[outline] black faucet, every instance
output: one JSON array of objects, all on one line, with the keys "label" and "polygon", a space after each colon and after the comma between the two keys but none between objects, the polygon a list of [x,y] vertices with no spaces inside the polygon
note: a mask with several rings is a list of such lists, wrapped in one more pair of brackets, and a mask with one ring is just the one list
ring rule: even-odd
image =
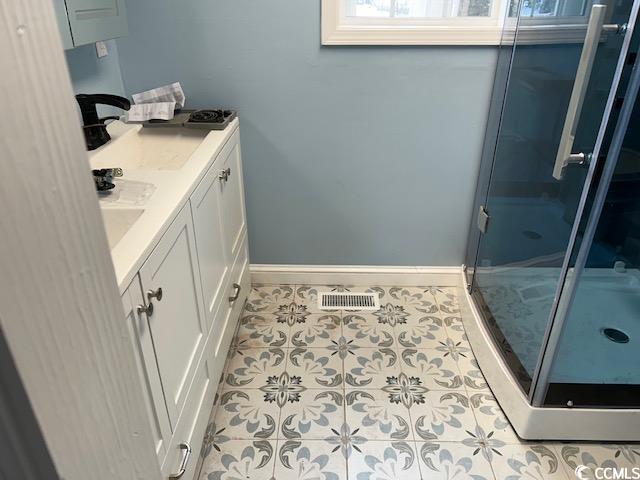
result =
[{"label": "black faucet", "polygon": [[111,138],[106,129],[105,121],[111,119],[118,119],[119,117],[112,116],[101,118],[98,117],[96,105],[100,104],[113,106],[125,110],[129,110],[131,106],[130,101],[126,98],[115,95],[105,94],[77,94],[76,98],[81,110],[86,145],[88,150],[93,150],[107,143]]}]

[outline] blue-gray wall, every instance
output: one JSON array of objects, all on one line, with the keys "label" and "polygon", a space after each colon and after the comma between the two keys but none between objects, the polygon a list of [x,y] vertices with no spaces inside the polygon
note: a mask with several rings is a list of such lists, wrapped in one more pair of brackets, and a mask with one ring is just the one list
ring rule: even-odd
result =
[{"label": "blue-gray wall", "polygon": [[[68,67],[75,93],[109,93],[119,95],[125,95],[120,67],[117,46],[115,40],[106,41],[109,54],[105,57],[97,58],[95,46],[91,44],[65,51]],[[118,110],[106,107],[100,107],[100,115],[107,115]]]},{"label": "blue-gray wall", "polygon": [[189,107],[231,107],[239,109],[252,263],[410,265],[457,265],[462,264],[497,51],[490,47],[320,47],[320,0],[232,0],[176,2],[172,0],[138,0],[128,2],[130,36],[118,40],[124,86],[128,94],[178,80],[183,83]]}]

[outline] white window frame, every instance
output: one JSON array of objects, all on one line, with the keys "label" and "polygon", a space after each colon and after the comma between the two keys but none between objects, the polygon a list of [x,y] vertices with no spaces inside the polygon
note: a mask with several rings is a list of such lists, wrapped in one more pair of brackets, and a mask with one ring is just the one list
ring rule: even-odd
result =
[{"label": "white window frame", "polygon": [[[415,19],[407,18],[370,18],[348,17],[345,12],[345,0],[322,0],[322,23],[321,32],[323,45],[499,45],[505,26],[506,11],[509,5],[509,0],[494,0],[490,17],[460,17]],[[518,43],[577,43],[583,41],[586,30],[587,16],[568,17],[532,17],[522,21],[518,30]]]}]

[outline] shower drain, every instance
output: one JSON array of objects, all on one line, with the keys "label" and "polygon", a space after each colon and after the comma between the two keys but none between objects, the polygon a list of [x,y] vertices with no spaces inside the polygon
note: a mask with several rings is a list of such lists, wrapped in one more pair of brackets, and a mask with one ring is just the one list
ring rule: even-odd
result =
[{"label": "shower drain", "polygon": [[614,328],[604,328],[600,331],[606,338],[616,343],[628,343],[630,339],[628,335],[622,331]]}]

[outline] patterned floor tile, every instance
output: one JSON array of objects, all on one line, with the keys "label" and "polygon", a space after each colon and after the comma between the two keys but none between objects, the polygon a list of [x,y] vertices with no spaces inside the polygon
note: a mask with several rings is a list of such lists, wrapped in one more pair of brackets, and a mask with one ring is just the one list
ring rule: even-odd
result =
[{"label": "patterned floor tile", "polygon": [[395,337],[394,328],[390,325],[386,323],[380,323],[378,318],[371,312],[360,312],[356,313],[350,312],[344,312],[342,319],[342,329],[343,335],[349,344],[357,347],[366,348],[389,348],[395,346]]},{"label": "patterned floor tile", "polygon": [[345,396],[346,422],[352,426],[357,426],[360,430],[360,434],[370,440],[405,440],[412,441],[411,423],[408,409],[398,397],[382,390],[354,390],[346,389]]},{"label": "patterned floor tile", "polygon": [[451,355],[446,352],[434,349],[402,349],[400,352],[400,362],[402,371],[408,376],[418,378],[424,386],[430,389],[439,390],[447,389],[456,390],[464,390],[463,384],[463,380],[459,372],[456,361]]},{"label": "patterned floor tile", "polygon": [[439,441],[461,441],[468,437],[468,431],[474,431],[477,425],[475,417],[468,398],[465,393],[454,391],[430,391],[424,394],[424,403],[416,404],[410,408],[410,412],[416,434],[416,439],[427,439],[435,437]]},{"label": "patterned floor tile", "polygon": [[324,440],[331,450],[331,454],[338,454],[347,459],[355,452],[361,453],[361,448],[368,440],[360,434],[360,428],[357,426],[351,426],[346,421],[342,425],[331,427],[331,433]]},{"label": "patterned floor tile", "polygon": [[261,390],[244,389],[242,390],[227,390],[222,394],[214,422],[220,428],[224,428],[223,432],[226,437],[233,439],[263,439],[276,438],[280,412],[280,406],[277,401]]},{"label": "patterned floor tile", "polygon": [[[561,461],[562,466],[571,480],[576,477],[575,473],[577,466],[585,466],[582,476],[586,479],[594,478],[595,469],[601,467],[618,469],[620,475],[620,469],[626,468],[627,478],[633,478],[633,467],[640,467],[640,444],[628,445],[606,444],[602,445],[592,444],[559,444],[554,447]],[[613,471],[609,471],[609,475],[613,475]]]},{"label": "patterned floor tile", "polygon": [[284,326],[293,327],[298,325],[307,323],[310,318],[311,312],[306,305],[292,301],[287,303],[280,304],[274,312],[276,318],[276,322]]},{"label": "patterned floor tile", "polygon": [[274,474],[274,478],[278,480],[344,480],[347,475],[346,459],[341,454],[332,454],[325,441],[303,440],[279,440],[278,445],[278,451]]},{"label": "patterned floor tile", "polygon": [[445,357],[449,356],[458,363],[463,359],[472,360],[475,358],[467,342],[460,340],[455,340],[449,337],[438,342],[434,349],[441,353]]},{"label": "patterned floor tile", "polygon": [[471,348],[462,321],[459,317],[453,316],[445,316],[443,319],[444,325],[446,329],[448,337],[452,339],[457,343],[463,345],[468,348]]},{"label": "patterned floor tile", "polygon": [[307,440],[311,439],[322,440],[331,434],[331,428],[337,425],[342,425],[345,421],[343,392],[334,390],[306,390],[300,394],[300,399],[282,405],[280,419],[279,438],[290,440],[302,439]]},{"label": "patterned floor tile", "polygon": [[457,298],[459,297],[458,289],[454,287],[439,287],[431,289],[431,290],[437,303],[440,313],[444,315],[459,315],[460,311]]},{"label": "patterned floor tile", "polygon": [[[458,300],[461,290],[450,287],[370,287],[263,285],[253,287],[231,349],[200,453],[201,471],[199,480],[284,480],[289,479],[320,480],[460,479],[513,480],[575,479],[575,467],[586,466],[585,479],[598,467],[640,468],[640,445],[582,444],[566,443],[544,444],[521,441],[512,429],[488,387],[471,350],[460,318]],[[378,311],[328,312],[317,309],[318,291],[377,291],[382,305]]]},{"label": "patterned floor tile", "polygon": [[415,443],[404,441],[385,442],[381,441],[368,441],[358,447],[348,459],[348,480],[409,480],[420,479],[420,472]]},{"label": "patterned floor tile", "polygon": [[308,316],[303,323],[296,324],[291,327],[289,334],[291,347],[302,347],[325,348],[336,344],[342,334],[341,323],[341,316],[334,314],[313,314]]},{"label": "patterned floor tile", "polygon": [[[489,462],[474,448],[460,443],[450,442],[423,442],[417,441],[418,455],[422,480],[493,480],[494,476]],[[499,480],[504,480],[504,477],[499,477]]]},{"label": "patterned floor tile", "polygon": [[428,287],[391,287],[388,291],[393,303],[397,303],[403,306],[405,311],[410,315],[409,321],[412,316],[416,318],[427,315],[434,315],[438,313],[438,307],[435,298]]},{"label": "patterned floor tile", "polygon": [[221,480],[240,479],[263,480],[272,480],[275,463],[276,440],[231,440],[218,445],[217,449],[212,450],[211,454],[204,460],[199,480]]},{"label": "patterned floor tile", "polygon": [[286,347],[288,343],[289,326],[277,322],[274,314],[246,314],[240,320],[237,333],[234,342],[236,345],[251,348]]},{"label": "patterned floor tile", "polygon": [[511,426],[491,392],[482,391],[478,392],[474,391],[469,391],[470,402],[473,408],[476,419],[478,423],[485,431],[494,432],[493,436],[509,444],[516,444],[521,441]]},{"label": "patterned floor tile", "polygon": [[385,286],[368,286],[366,287],[361,287],[358,289],[368,293],[377,293],[381,304],[389,301],[393,301],[398,304],[397,300],[390,295],[390,289],[395,287]]},{"label": "patterned floor tile", "polygon": [[273,313],[279,309],[280,305],[291,303],[294,299],[295,286],[291,285],[253,285],[245,307],[245,312],[252,313]]},{"label": "patterned floor tile", "polygon": [[347,356],[344,360],[345,386],[348,388],[354,387],[368,389],[380,389],[387,385],[387,381],[388,377],[396,377],[401,373],[398,355],[395,350],[390,348],[376,349],[366,349],[362,348],[357,350],[354,355]]},{"label": "patterned floor tile", "polygon": [[326,388],[339,389],[343,387],[343,367],[342,360],[339,355],[334,355],[334,350],[326,348],[293,348],[288,351],[287,373],[292,376],[297,376],[302,379],[302,384],[307,388]]},{"label": "patterned floor tile", "polygon": [[560,464],[560,460],[555,449],[552,445],[532,444],[517,444],[513,445],[506,445],[499,449],[501,455],[494,455],[491,465],[497,479],[521,480],[519,479],[570,480]]},{"label": "patterned floor tile", "polygon": [[410,317],[410,313],[406,309],[406,307],[393,299],[390,299],[393,301],[385,301],[381,300],[380,305],[380,309],[370,313],[377,319],[378,323],[394,327],[406,325]]},{"label": "patterned floor tile", "polygon": [[279,375],[284,372],[286,364],[286,350],[279,348],[272,348],[268,349],[237,349],[228,361],[225,382],[227,389],[232,388],[259,388],[267,384],[270,377]]},{"label": "patterned floor tile", "polygon": [[470,355],[469,356],[465,356],[458,359],[458,366],[463,377],[464,384],[470,394],[475,391],[483,391],[490,392],[489,387],[480,369],[476,359]]},{"label": "patterned floor tile", "polygon": [[422,349],[429,348],[435,348],[448,340],[449,336],[442,319],[436,315],[421,314],[419,315],[411,315],[406,324],[398,325],[395,328],[395,334],[400,348],[418,348]]}]

